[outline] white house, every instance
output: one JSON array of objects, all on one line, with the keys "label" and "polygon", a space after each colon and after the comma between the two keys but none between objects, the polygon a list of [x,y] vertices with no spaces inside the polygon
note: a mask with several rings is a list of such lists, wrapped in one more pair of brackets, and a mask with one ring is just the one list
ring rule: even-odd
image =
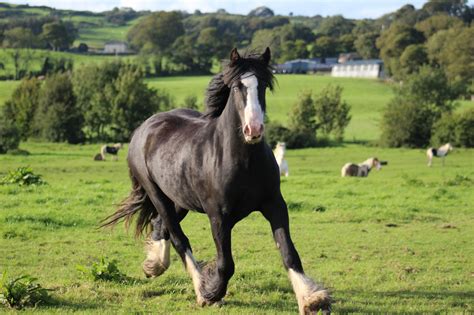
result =
[{"label": "white house", "polygon": [[113,54],[121,54],[128,53],[129,51],[127,43],[119,41],[108,41],[110,42],[106,42],[104,48],[104,53]]},{"label": "white house", "polygon": [[336,77],[349,77],[372,78],[384,78],[383,60],[373,59],[371,60],[367,60],[349,61],[342,64],[334,65],[331,72],[331,76]]}]

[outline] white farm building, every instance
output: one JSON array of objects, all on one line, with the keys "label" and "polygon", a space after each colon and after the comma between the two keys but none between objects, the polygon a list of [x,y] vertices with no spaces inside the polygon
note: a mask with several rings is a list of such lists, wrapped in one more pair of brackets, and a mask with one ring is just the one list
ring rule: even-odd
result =
[{"label": "white farm building", "polygon": [[129,53],[129,51],[127,43],[119,41],[111,41],[105,43],[104,50],[103,52],[107,54],[124,54]]},{"label": "white farm building", "polygon": [[334,65],[331,72],[331,76],[336,77],[349,77],[372,78],[384,78],[383,60],[373,59],[371,60],[366,60],[348,61],[344,63]]}]

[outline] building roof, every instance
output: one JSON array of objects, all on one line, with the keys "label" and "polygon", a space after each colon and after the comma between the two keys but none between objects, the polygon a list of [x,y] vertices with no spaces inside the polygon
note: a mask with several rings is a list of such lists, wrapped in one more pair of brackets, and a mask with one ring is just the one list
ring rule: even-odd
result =
[{"label": "building roof", "polygon": [[370,59],[366,60],[362,60],[348,61],[344,63],[340,64],[337,64],[342,66],[349,65],[361,65],[378,64],[383,64],[383,61],[379,59]]},{"label": "building roof", "polygon": [[113,41],[115,40],[106,42],[105,43],[104,45],[120,45],[118,44],[129,45],[125,42],[121,41]]}]

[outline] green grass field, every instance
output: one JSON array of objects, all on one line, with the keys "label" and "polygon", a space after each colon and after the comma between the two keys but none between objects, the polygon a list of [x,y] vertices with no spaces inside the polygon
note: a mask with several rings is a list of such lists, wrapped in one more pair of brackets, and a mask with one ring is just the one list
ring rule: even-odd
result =
[{"label": "green grass field", "polygon": [[[449,156],[445,168],[436,160],[432,168],[427,168],[423,150],[365,148],[356,144],[338,148],[310,149],[289,151],[287,157],[290,168],[290,177],[282,179],[282,192],[289,206],[292,234],[307,273],[330,288],[335,299],[334,313],[356,312],[361,313],[468,313],[474,311],[472,273],[474,269],[474,208],[474,150],[457,149]],[[31,142],[20,145],[31,152],[30,156],[0,155],[0,176],[19,166],[29,165],[49,183],[45,186],[31,187],[0,186],[0,271],[6,270],[12,276],[28,273],[38,278],[41,285],[54,290],[49,304],[27,311],[37,313],[127,313],[190,314],[291,314],[297,311],[296,301],[272,238],[267,222],[256,212],[235,226],[233,236],[233,249],[236,271],[230,282],[225,306],[200,308],[196,305],[191,281],[174,251],[170,269],[159,278],[147,281],[141,273],[141,263],[144,257],[141,240],[136,240],[119,225],[114,231],[97,229],[98,222],[113,211],[116,204],[129,193],[129,185],[124,152],[120,152],[120,161],[94,162],[91,157],[100,149],[98,145],[76,146]],[[215,252],[207,217],[191,212],[182,223],[198,260],[211,260]],[[135,281],[131,284],[94,282],[77,271],[76,265],[89,265],[102,256],[118,259],[118,267]],[[374,154],[390,163],[380,171],[373,171],[368,178],[340,178],[340,168],[346,161],[361,161]]]},{"label": "green grass field", "polygon": [[[21,56],[29,56],[28,58],[22,57],[22,69],[26,68],[30,71],[40,71],[42,67],[45,58],[48,57],[55,59],[60,59],[60,58],[72,60],[75,68],[77,68],[90,63],[100,63],[119,59],[125,62],[133,60],[136,56],[123,56],[101,55],[92,55],[78,54],[63,52],[58,52],[46,50],[40,50],[33,49],[29,50],[21,50]],[[0,49],[0,60],[4,65],[4,69],[0,69],[0,75],[14,75],[15,71],[12,57],[11,55],[12,49]],[[0,81],[0,88],[3,89],[3,81]],[[27,65],[24,64],[24,60],[29,60]]]}]

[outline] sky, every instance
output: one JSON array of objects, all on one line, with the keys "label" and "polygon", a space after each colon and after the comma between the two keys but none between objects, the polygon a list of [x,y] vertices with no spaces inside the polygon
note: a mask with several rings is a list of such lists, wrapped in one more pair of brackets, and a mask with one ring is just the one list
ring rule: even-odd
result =
[{"label": "sky", "polygon": [[[208,0],[6,0],[7,3],[17,4],[44,5],[59,9],[87,10],[97,12],[109,10],[115,7],[131,7],[135,10],[149,10],[153,11],[162,10],[168,11],[173,10],[183,10],[191,13],[198,9],[203,12],[214,12],[218,9],[224,8],[228,13],[246,14],[251,10],[260,6],[266,6],[272,9],[276,14],[287,15],[291,12],[295,15],[299,15],[312,16],[316,15],[329,16],[340,14],[347,18],[376,18],[393,11],[408,3],[413,4],[416,8],[420,8],[427,0],[290,0],[230,0],[226,1]],[[474,0],[468,2],[472,5]]]}]

